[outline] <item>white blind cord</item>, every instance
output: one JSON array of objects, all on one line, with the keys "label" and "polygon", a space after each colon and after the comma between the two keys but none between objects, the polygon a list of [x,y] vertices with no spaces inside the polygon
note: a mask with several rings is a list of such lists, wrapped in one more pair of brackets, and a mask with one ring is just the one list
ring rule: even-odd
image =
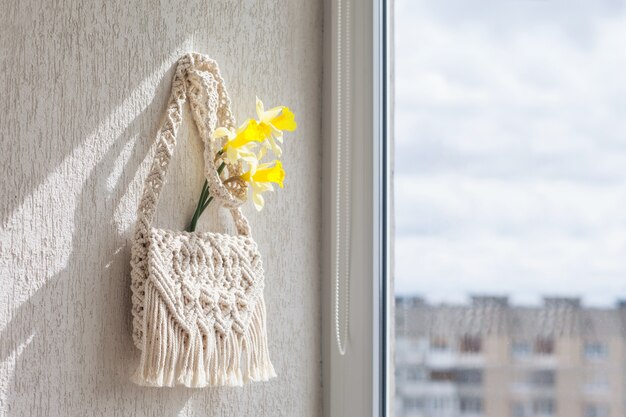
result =
[{"label": "white blind cord", "polygon": [[[337,158],[335,199],[336,203],[335,249],[335,322],[336,342],[340,355],[345,355],[348,340],[350,304],[351,228],[351,152],[350,100],[345,100],[346,112],[346,134],[344,138],[342,129],[343,125],[342,114],[343,107],[342,84],[342,74],[344,70],[342,66],[342,59],[344,31],[342,24],[342,0],[338,0],[337,29]],[[351,90],[350,61],[350,0],[346,4],[345,46],[347,58],[345,63],[346,83],[346,90],[349,94]],[[340,323],[340,295],[341,265],[343,259],[344,297],[344,313],[343,332]],[[343,206],[344,210],[342,214],[342,185],[343,187]],[[342,151],[346,153],[344,162]],[[345,144],[344,150],[342,147],[344,140]]]}]

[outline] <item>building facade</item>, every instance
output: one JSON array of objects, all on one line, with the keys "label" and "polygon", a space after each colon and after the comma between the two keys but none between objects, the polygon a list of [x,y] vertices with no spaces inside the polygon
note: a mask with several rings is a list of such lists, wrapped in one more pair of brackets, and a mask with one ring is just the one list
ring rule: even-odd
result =
[{"label": "building facade", "polygon": [[576,298],[545,298],[541,307],[511,306],[506,298],[477,296],[467,305],[432,305],[417,297],[396,298],[395,417],[626,417],[625,377],[626,373],[625,343],[626,304],[621,303],[615,308],[585,308]]}]

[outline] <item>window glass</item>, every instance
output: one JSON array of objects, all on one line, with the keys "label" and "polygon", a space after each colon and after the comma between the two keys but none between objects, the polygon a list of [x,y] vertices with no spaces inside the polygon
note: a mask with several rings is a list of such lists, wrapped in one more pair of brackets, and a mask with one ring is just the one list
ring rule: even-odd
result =
[{"label": "window glass", "polygon": [[554,399],[550,398],[540,398],[533,401],[533,413],[537,416],[551,416],[555,414],[556,410],[555,403]]},{"label": "window glass", "polygon": [[599,342],[587,342],[584,349],[585,357],[590,360],[594,360],[605,359],[608,355],[608,347],[605,343]]},{"label": "window glass", "polygon": [[599,370],[594,369],[586,371],[584,375],[583,390],[586,394],[593,395],[606,394],[609,390],[609,373],[605,370]]},{"label": "window glass", "polygon": [[437,351],[445,351],[449,349],[448,341],[445,337],[441,336],[435,336],[430,339],[430,345],[432,350]]},{"label": "window glass", "polygon": [[513,358],[525,358],[531,355],[532,351],[530,343],[525,341],[513,341],[511,345],[511,350]]},{"label": "window glass", "polygon": [[550,355],[554,353],[554,342],[552,338],[548,337],[538,337],[535,343],[535,353],[541,355]]},{"label": "window glass", "polygon": [[422,410],[424,406],[424,402],[422,398],[409,397],[404,399],[404,410],[409,412]]},{"label": "window glass", "polygon": [[531,384],[536,386],[543,387],[549,387],[555,385],[555,376],[554,371],[550,370],[540,370],[536,371],[532,371],[530,374],[530,378]]},{"label": "window glass", "polygon": [[478,397],[460,397],[459,407],[461,414],[478,414],[482,413],[482,399]]},{"label": "window glass", "polygon": [[609,410],[607,405],[599,404],[590,404],[586,405],[585,410],[584,417],[609,417]]},{"label": "window glass", "polygon": [[516,401],[512,403],[511,410],[511,417],[529,417],[530,415],[527,411],[528,407],[526,404],[520,401]]},{"label": "window glass", "polygon": [[459,369],[456,373],[456,380],[459,384],[463,384],[478,385],[482,384],[483,374],[481,369]]},{"label": "window glass", "polygon": [[453,381],[455,380],[455,376],[454,372],[448,371],[437,370],[433,370],[430,374],[430,380],[435,382],[440,381],[438,382],[445,381]]},{"label": "window glass", "polygon": [[426,380],[426,372],[424,368],[417,367],[413,366],[415,367],[409,367],[406,371],[406,379],[409,381],[422,381]]},{"label": "window glass", "polygon": [[609,0],[580,1],[550,0],[393,0],[394,75],[393,131],[394,231],[393,287],[395,292],[395,354],[395,417],[458,417],[471,414],[491,417],[604,416],[626,416],[625,370],[626,363],[626,203],[626,2]]},{"label": "window glass", "polygon": [[479,336],[470,336],[466,335],[461,338],[460,344],[460,353],[480,353],[481,349],[481,340]]}]

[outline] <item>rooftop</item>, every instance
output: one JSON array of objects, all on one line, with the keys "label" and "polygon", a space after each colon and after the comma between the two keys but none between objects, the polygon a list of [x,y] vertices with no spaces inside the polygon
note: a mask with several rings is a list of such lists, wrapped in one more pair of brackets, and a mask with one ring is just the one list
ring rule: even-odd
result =
[{"label": "rooftop", "polygon": [[475,295],[468,304],[431,304],[420,297],[396,297],[396,330],[399,335],[415,336],[438,335],[455,335],[468,334],[483,335],[487,334],[504,335],[514,338],[527,338],[545,336],[566,336],[592,338],[598,338],[617,335],[626,336],[626,302],[620,301],[615,308],[584,307],[579,298],[561,297],[545,297],[541,306],[519,306],[510,304],[507,297]]}]

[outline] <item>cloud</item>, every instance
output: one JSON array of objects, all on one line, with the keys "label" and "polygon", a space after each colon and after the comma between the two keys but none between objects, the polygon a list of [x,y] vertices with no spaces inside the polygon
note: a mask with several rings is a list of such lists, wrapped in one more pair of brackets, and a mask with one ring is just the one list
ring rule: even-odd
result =
[{"label": "cloud", "polygon": [[532,180],[514,181],[507,179],[483,179],[449,174],[425,176],[398,175],[395,180],[397,234],[422,236],[439,235],[454,237],[486,233],[510,237],[515,236],[521,239],[542,238],[547,235],[568,236],[574,238],[599,238],[618,234],[626,237],[626,184],[591,184],[566,181],[548,181]]},{"label": "cloud", "polygon": [[573,37],[590,36],[594,25],[597,21],[621,16],[624,12],[625,4],[620,0],[470,0],[466,1],[452,0],[427,1],[421,0],[397,0],[395,14],[401,18],[398,23],[409,23],[424,18],[436,21],[443,25],[464,29],[469,28],[486,32],[490,35],[504,38],[517,35],[521,32],[531,32],[548,28],[557,28]]},{"label": "cloud", "polygon": [[396,239],[396,292],[403,294],[423,294],[433,301],[461,301],[469,294],[483,294],[510,295],[514,301],[535,302],[543,295],[583,296],[587,304],[610,305],[615,298],[626,293],[623,262],[624,242],[623,236],[579,239],[559,236],[545,236],[541,239],[527,239],[485,234],[480,235],[451,238],[444,236],[401,236]]},{"label": "cloud", "polygon": [[[395,108],[396,176],[397,290],[433,294],[454,287],[456,291],[530,293],[580,291],[596,301],[609,302],[617,294],[626,292],[619,282],[626,276],[626,245],[626,215],[621,211],[626,202],[626,82],[623,71],[626,66],[626,14],[623,2],[605,0],[569,2],[535,0],[475,1],[464,2],[447,0],[435,2],[401,0],[396,3],[395,44],[396,103]],[[423,266],[407,265],[401,258],[414,259],[423,253]]]}]

